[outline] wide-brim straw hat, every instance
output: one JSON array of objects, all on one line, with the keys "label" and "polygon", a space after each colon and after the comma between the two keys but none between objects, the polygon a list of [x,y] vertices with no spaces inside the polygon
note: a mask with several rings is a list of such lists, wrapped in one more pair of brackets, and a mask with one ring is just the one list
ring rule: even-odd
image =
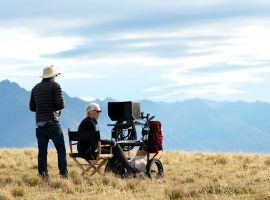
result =
[{"label": "wide-brim straw hat", "polygon": [[47,67],[46,66],[43,70],[43,74],[39,77],[44,78],[50,78],[61,74],[55,70],[57,69],[52,65],[51,65]]}]

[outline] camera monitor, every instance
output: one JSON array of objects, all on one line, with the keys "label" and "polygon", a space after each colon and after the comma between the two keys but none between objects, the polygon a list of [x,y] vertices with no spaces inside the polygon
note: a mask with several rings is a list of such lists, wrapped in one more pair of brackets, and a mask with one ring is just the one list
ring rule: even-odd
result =
[{"label": "camera monitor", "polygon": [[108,114],[111,120],[114,121],[124,121],[131,120],[140,119],[140,103],[138,102],[127,101],[125,102],[108,102]]}]

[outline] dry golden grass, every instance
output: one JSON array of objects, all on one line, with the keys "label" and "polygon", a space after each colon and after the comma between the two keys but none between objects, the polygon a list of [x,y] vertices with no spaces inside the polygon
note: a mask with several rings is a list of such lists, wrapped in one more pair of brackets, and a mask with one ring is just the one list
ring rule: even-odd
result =
[{"label": "dry golden grass", "polygon": [[59,179],[57,165],[57,156],[54,150],[49,151],[48,161],[49,165],[50,180],[46,182],[41,179],[37,174],[37,149],[31,149],[0,149],[0,200],[19,199],[81,199],[98,199],[96,200],[115,199],[151,199],[155,200],[172,199],[184,199],[188,200],[193,199],[222,199],[226,200],[231,199],[241,199],[270,200],[270,156],[259,154],[245,154],[199,153],[195,152],[189,153],[185,152],[167,151],[163,152],[161,160],[164,166],[165,174],[163,178],[159,180],[151,180],[144,176],[135,179],[131,178],[125,179],[114,177],[111,173],[104,176],[96,175],[92,177],[87,176],[81,177],[80,172],[72,160],[68,159],[69,179]]}]

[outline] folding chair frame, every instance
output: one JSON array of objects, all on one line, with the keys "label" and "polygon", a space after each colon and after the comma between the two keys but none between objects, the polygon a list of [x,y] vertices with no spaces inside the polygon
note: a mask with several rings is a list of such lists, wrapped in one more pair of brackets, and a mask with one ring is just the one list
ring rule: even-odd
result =
[{"label": "folding chair frame", "polygon": [[[100,170],[103,165],[108,161],[108,159],[112,157],[112,145],[110,144],[101,144],[101,141],[98,141],[98,153],[95,160],[92,160],[86,159],[82,157],[77,153],[74,152],[74,148],[73,147],[77,146],[78,142],[78,139],[72,139],[75,137],[72,137],[80,132],[74,131],[70,131],[70,129],[68,129],[68,133],[70,150],[69,156],[73,159],[75,163],[82,171],[81,175],[83,176],[84,175],[89,172],[91,177],[93,175],[96,173],[100,173],[98,174],[103,175]],[[110,154],[101,154],[101,150],[103,147],[107,147],[109,146],[110,148]],[[82,159],[87,162],[86,163],[80,162],[79,158],[80,159]]]}]

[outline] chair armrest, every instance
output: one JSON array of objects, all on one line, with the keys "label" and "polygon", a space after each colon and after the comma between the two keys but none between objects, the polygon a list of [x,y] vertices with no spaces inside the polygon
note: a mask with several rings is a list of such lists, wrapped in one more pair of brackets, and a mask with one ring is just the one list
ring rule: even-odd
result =
[{"label": "chair armrest", "polygon": [[110,151],[109,154],[112,154],[112,150],[113,144],[101,144],[101,141],[98,141],[98,151],[97,158],[99,158],[100,157],[102,153],[101,152],[102,147],[110,147]]}]

